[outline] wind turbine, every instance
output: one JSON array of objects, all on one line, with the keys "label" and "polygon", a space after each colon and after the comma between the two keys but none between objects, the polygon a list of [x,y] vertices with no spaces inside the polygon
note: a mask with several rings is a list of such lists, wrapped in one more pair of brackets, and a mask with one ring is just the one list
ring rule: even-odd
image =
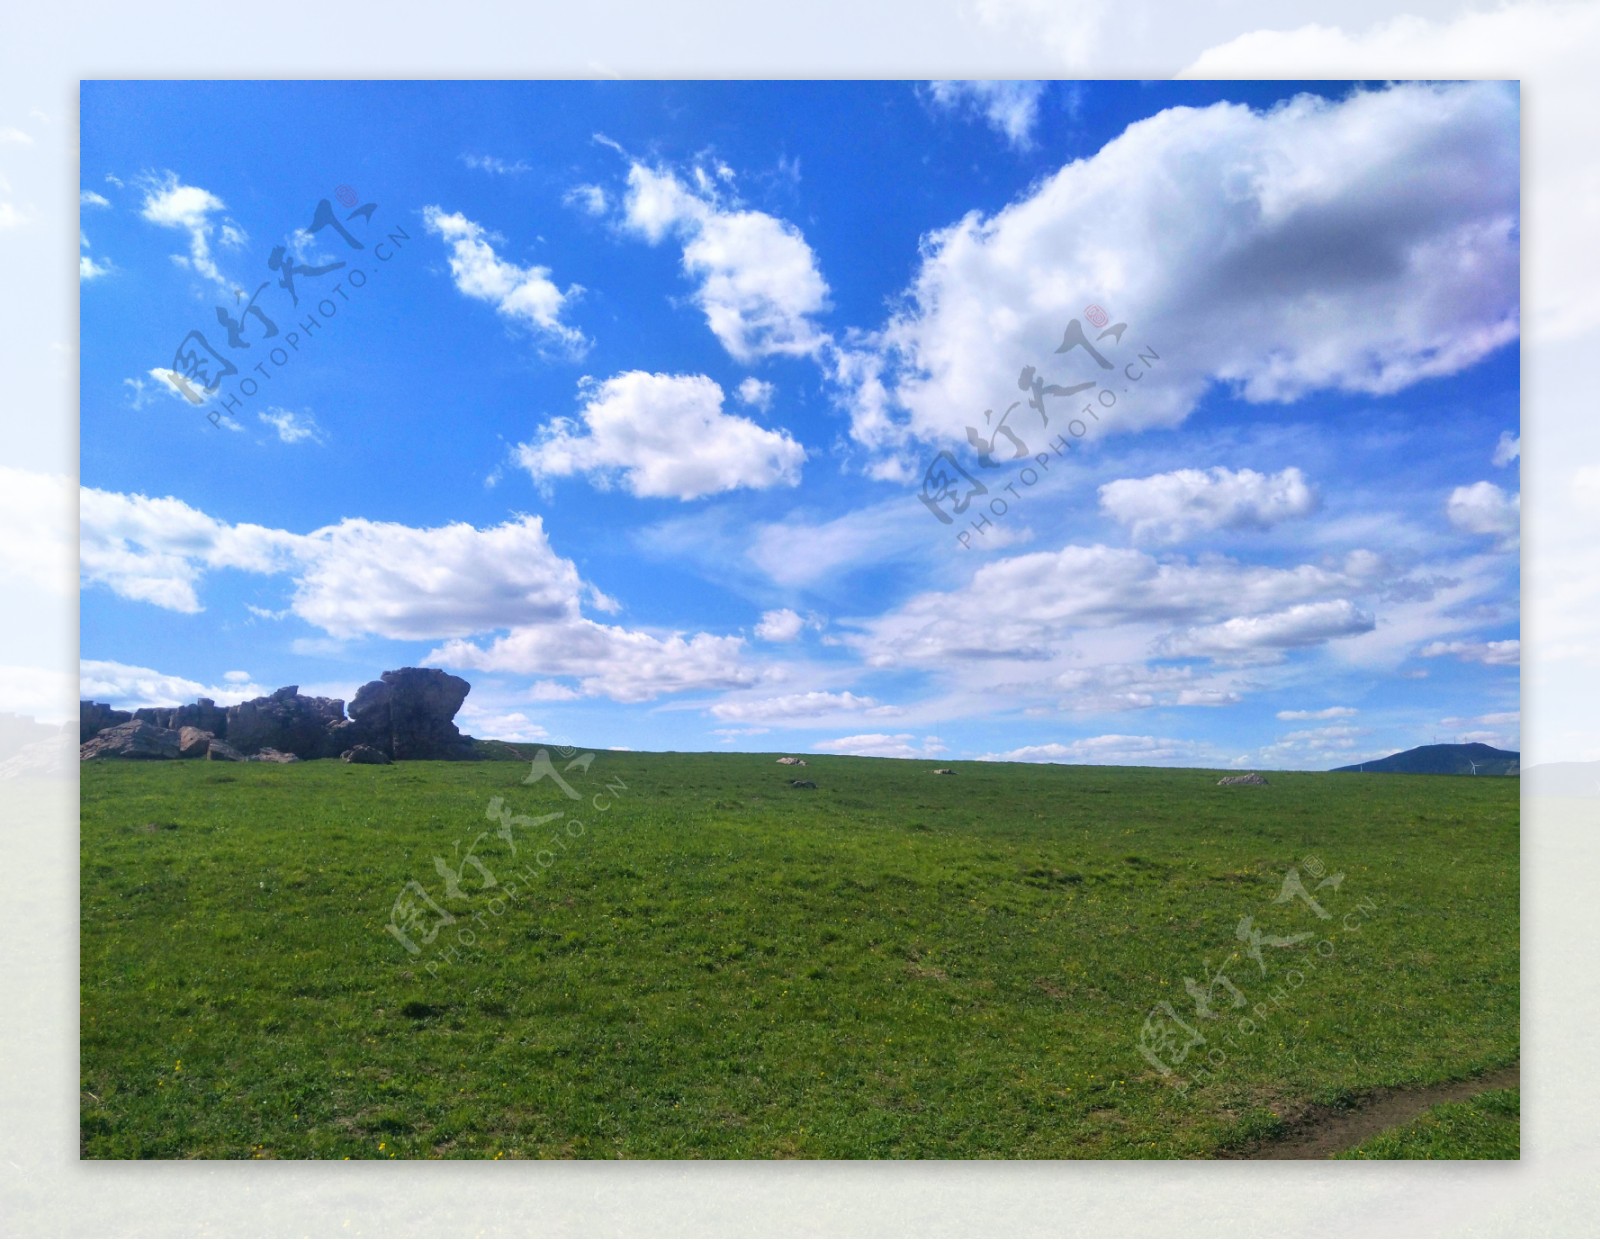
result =
[{"label": "wind turbine", "polygon": [[1478,764],[1468,759],[1471,769],[1471,774],[1475,776],[1476,774]]}]

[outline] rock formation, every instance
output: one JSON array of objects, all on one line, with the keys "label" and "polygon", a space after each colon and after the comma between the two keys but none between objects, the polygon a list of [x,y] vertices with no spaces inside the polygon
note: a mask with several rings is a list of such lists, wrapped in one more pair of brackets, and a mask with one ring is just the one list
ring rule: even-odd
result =
[{"label": "rock formation", "polygon": [[354,764],[390,764],[391,758],[381,750],[366,744],[359,744],[344,752],[341,756],[342,762]]},{"label": "rock formation", "polygon": [[[302,696],[295,685],[225,709],[206,698],[185,706],[145,708],[129,713],[92,701],[80,702],[80,757],[187,757],[232,760],[251,758],[274,761],[332,758],[360,748],[373,750],[382,760],[471,759],[477,756],[471,739],[460,732],[452,721],[471,689],[467,681],[438,669],[409,667],[383,672],[382,677],[361,687],[350,704],[349,718],[341,699]],[[351,761],[376,761],[371,756]]]},{"label": "rock formation", "polygon": [[152,723],[160,727],[178,730],[189,726],[218,736],[226,725],[227,711],[217,706],[211,698],[200,698],[195,703],[174,707],[141,708],[133,712],[132,717]]},{"label": "rock formation", "polygon": [[190,726],[184,726],[179,729],[179,756],[183,758],[203,758],[207,756],[210,746],[215,739],[213,733]]},{"label": "rock formation", "polygon": [[1242,786],[1267,785],[1268,781],[1260,775],[1255,773],[1250,774],[1224,777],[1218,781],[1218,786]]},{"label": "rock formation", "polygon": [[349,742],[366,743],[398,760],[426,758],[472,758],[471,739],[463,737],[452,721],[471,689],[468,681],[437,669],[404,668],[383,673],[381,679],[360,687],[350,705],[351,724],[340,733],[348,736]]},{"label": "rock formation", "polygon": [[332,756],[340,750],[331,746],[330,731],[345,720],[344,703],[339,699],[300,696],[297,686],[290,685],[266,697],[258,698],[227,708],[225,730],[218,734],[246,755],[269,747],[307,759]]},{"label": "rock formation", "polygon": [[104,729],[80,747],[80,760],[111,757],[150,759],[177,759],[180,755],[180,734],[174,730],[158,727],[143,720],[135,719]]},{"label": "rock formation", "polygon": [[131,712],[114,709],[107,704],[84,700],[80,702],[80,744],[85,743],[104,729],[131,721],[133,717]]}]

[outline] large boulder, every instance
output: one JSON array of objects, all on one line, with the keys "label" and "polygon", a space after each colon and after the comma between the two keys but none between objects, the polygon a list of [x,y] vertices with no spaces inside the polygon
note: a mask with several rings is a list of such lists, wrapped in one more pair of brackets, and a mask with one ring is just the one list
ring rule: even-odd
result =
[{"label": "large boulder", "polygon": [[178,729],[179,737],[179,758],[205,758],[215,737],[212,733],[192,726],[184,726]]},{"label": "large boulder", "polygon": [[246,754],[271,749],[310,759],[332,756],[349,744],[336,747],[331,733],[344,719],[344,702],[339,699],[301,696],[297,686],[287,686],[266,697],[258,698],[227,708],[224,735],[229,745]]},{"label": "large boulder", "polygon": [[80,704],[80,744],[86,742],[104,729],[131,721],[133,717],[132,713],[112,708],[109,704],[83,700]]},{"label": "large boulder", "polygon": [[467,681],[438,669],[409,667],[384,672],[379,680],[362,685],[350,703],[351,725],[336,730],[335,737],[342,740],[341,749],[360,743],[368,744],[396,760],[435,759],[469,759],[476,756],[469,738],[462,735],[452,721],[471,689]]},{"label": "large boulder", "polygon": [[1256,772],[1244,775],[1229,776],[1219,779],[1218,786],[1263,786],[1268,784],[1267,780]]},{"label": "large boulder", "polygon": [[391,764],[391,758],[381,750],[366,744],[359,744],[341,754],[342,761],[346,763],[359,764]]},{"label": "large boulder", "polygon": [[300,757],[293,753],[283,752],[271,747],[266,747],[249,756],[248,761],[288,764],[301,761]]},{"label": "large boulder", "polygon": [[80,760],[85,761],[98,758],[163,759],[176,759],[180,753],[181,738],[177,731],[156,726],[146,721],[136,719],[104,729],[80,747]]},{"label": "large boulder", "polygon": [[229,761],[238,762],[247,760],[241,753],[225,742],[214,739],[209,742],[205,757],[208,761]]}]

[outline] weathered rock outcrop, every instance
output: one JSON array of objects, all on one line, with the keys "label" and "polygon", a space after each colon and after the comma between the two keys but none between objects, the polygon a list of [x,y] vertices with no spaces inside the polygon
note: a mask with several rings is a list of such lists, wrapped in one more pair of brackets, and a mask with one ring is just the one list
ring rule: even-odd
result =
[{"label": "weathered rock outcrop", "polygon": [[[351,703],[348,719],[342,699],[302,696],[295,685],[225,709],[206,698],[185,706],[142,708],[131,713],[90,701],[80,702],[80,739],[83,758],[108,756],[221,758],[259,757],[271,761],[284,761],[283,754],[302,760],[340,756],[358,748],[370,748],[384,760],[469,759],[478,757],[470,737],[463,736],[452,721],[471,689],[467,681],[438,669],[400,668],[362,686]],[[163,734],[171,734],[171,753]]]},{"label": "weathered rock outcrop", "polygon": [[1268,781],[1260,775],[1255,773],[1250,774],[1224,777],[1218,781],[1218,786],[1248,786],[1267,785]]},{"label": "weathered rock outcrop", "polygon": [[296,685],[279,689],[269,696],[255,699],[227,708],[224,737],[231,746],[247,754],[270,748],[308,759],[332,756],[339,752],[330,739],[331,730],[344,721],[344,702],[339,699],[301,696]]},{"label": "weathered rock outcrop", "polygon": [[296,763],[302,761],[295,753],[283,752],[271,747],[266,747],[249,756],[249,761],[285,764],[290,763]]},{"label": "weathered rock outcrop", "polygon": [[452,721],[471,689],[467,681],[438,669],[406,668],[383,672],[381,679],[362,686],[350,703],[351,726],[338,731],[346,739],[340,749],[359,743],[369,744],[397,760],[430,759],[467,759],[475,756],[470,739],[462,735]]},{"label": "weathered rock outcrop", "polygon": [[179,727],[179,756],[183,758],[205,758],[214,739],[213,733],[192,726]]},{"label": "weathered rock outcrop", "polygon": [[219,736],[226,727],[227,711],[208,698],[200,698],[194,703],[173,707],[141,708],[133,712],[133,718],[147,721],[161,727],[177,730],[190,726]]},{"label": "weathered rock outcrop", "polygon": [[85,743],[104,729],[131,721],[134,717],[131,712],[113,709],[109,704],[83,700],[80,703],[80,744]]},{"label": "weathered rock outcrop", "polygon": [[356,764],[391,764],[391,758],[381,750],[367,744],[359,744],[344,752],[341,756],[342,762]]},{"label": "weathered rock outcrop", "polygon": [[214,739],[209,743],[205,756],[206,760],[215,761],[232,761],[237,762],[245,760],[244,756],[225,742]]},{"label": "weathered rock outcrop", "polygon": [[104,729],[80,747],[80,760],[111,757],[149,759],[177,759],[180,755],[180,735],[177,731],[158,727],[146,721],[136,719]]}]

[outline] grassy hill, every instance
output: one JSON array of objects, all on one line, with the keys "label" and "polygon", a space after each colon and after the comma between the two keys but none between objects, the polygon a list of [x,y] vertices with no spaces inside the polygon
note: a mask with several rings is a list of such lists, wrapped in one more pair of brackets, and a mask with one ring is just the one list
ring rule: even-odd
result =
[{"label": "grassy hill", "polygon": [[1475,774],[1501,776],[1519,774],[1520,754],[1514,751],[1506,751],[1480,743],[1427,745],[1360,764],[1334,768],[1339,772],[1471,775]]},{"label": "grassy hill", "polygon": [[[1273,1134],[1311,1103],[1336,1104],[1368,1088],[1456,1080],[1518,1059],[1518,827],[1516,782],[1274,773],[1269,787],[1216,788],[1218,772],[968,763],[935,777],[929,763],[817,756],[800,772],[760,755],[604,753],[554,765],[578,800],[517,762],[394,764],[89,763],[81,771],[81,1151],[92,1158],[775,1157],[1206,1157]],[[1164,1001],[1205,1039],[1167,1077],[1139,1053],[1145,1020]],[[415,955],[389,929],[402,896],[426,916],[416,925],[398,910]],[[1185,992],[1186,976],[1211,985],[1209,1021]],[[1284,887],[1293,867],[1306,898]],[[439,867],[460,875],[451,895]]]}]

